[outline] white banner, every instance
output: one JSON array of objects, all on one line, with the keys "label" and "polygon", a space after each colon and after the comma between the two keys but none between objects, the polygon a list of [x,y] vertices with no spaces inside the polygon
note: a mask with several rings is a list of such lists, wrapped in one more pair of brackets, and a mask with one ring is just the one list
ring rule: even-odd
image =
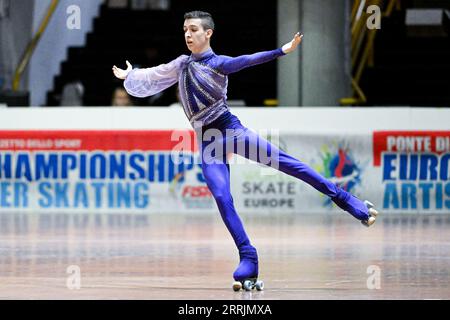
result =
[{"label": "white banner", "polygon": [[[181,212],[202,213],[217,213],[216,204],[206,184],[199,164],[193,131],[184,131],[192,142],[183,155],[174,157],[172,152],[178,141],[173,130],[115,128],[111,130],[53,128],[49,130],[0,130],[0,211],[27,212],[106,212],[177,213]],[[411,130],[403,123],[401,132],[390,128],[375,128],[364,130],[336,132],[335,128],[311,130],[314,126],[310,124],[307,131],[301,127],[259,132],[283,150],[311,167],[325,177],[363,200],[368,199],[383,213],[450,213],[450,131],[442,128],[438,130],[424,129]],[[234,156],[231,161],[231,189],[237,211],[258,214],[299,213],[328,213],[340,210],[326,197],[304,182],[290,176]],[[410,122],[411,118],[399,118],[399,123]],[[278,136],[267,137],[268,132],[278,132]],[[21,122],[27,110],[23,110]],[[349,117],[348,123],[356,119]]]}]

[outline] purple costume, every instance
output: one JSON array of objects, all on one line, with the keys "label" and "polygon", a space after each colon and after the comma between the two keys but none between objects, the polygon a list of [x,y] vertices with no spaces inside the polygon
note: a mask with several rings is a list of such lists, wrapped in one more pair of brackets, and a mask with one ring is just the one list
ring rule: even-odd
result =
[{"label": "purple costume", "polygon": [[[172,61],[152,68],[131,70],[123,84],[128,93],[137,97],[144,97],[156,94],[178,82],[179,84],[181,101],[186,115],[197,133],[201,155],[203,173],[208,186],[215,199],[223,220],[234,240],[240,254],[240,263],[233,276],[237,282],[258,276],[258,259],[256,249],[252,246],[234,206],[230,188],[230,168],[226,158],[226,151],[221,152],[226,144],[235,146],[231,151],[244,157],[273,167],[287,174],[302,180],[329,197],[341,208],[363,222],[369,218],[368,209],[363,202],[319,174],[307,165],[287,154],[242,125],[238,118],[230,113],[227,103],[227,95],[228,74],[235,72],[247,67],[267,62],[285,54],[279,49],[241,56],[234,58],[215,54],[211,49],[200,54],[183,55]],[[223,134],[213,139],[206,138],[205,133],[209,128]],[[263,161],[259,154],[264,154],[270,156]],[[215,149],[215,153],[202,152],[211,149]],[[255,153],[250,151],[256,149],[264,151]],[[239,148],[238,145],[245,145],[247,148]]]}]

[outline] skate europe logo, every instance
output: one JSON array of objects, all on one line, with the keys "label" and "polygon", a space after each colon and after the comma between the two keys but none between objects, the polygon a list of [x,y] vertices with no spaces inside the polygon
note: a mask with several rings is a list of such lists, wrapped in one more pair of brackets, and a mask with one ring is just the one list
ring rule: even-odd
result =
[{"label": "skate europe logo", "polygon": [[373,133],[373,151],[374,167],[381,167],[382,177],[381,177],[384,189],[383,202],[383,209],[397,209],[405,211],[409,209],[430,210],[437,211],[450,209],[450,191],[449,174],[450,152],[450,131],[382,131]]},{"label": "skate europe logo", "polygon": [[[330,151],[327,145],[323,146],[320,156],[322,163],[315,166],[315,169],[325,177],[334,183],[338,185],[347,192],[352,192],[356,185],[360,184],[361,180],[360,178],[362,170],[361,165],[355,161],[349,148],[345,147],[343,142],[335,147],[336,150]],[[330,206],[334,204],[327,196],[323,206]]]}]

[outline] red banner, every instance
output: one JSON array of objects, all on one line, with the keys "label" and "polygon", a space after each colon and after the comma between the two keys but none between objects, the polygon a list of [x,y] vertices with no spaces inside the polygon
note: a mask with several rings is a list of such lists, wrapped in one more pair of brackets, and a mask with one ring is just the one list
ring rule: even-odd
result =
[{"label": "red banner", "polygon": [[134,131],[112,130],[105,131],[95,130],[85,130],[75,131],[71,130],[51,131],[53,130],[45,131],[28,130],[26,131],[0,131],[0,150],[87,150],[85,151],[100,150],[109,151],[122,150],[126,151],[137,150],[169,151],[182,144],[185,151],[197,151],[197,147],[194,130],[149,130],[145,131],[139,130]]},{"label": "red banner", "polygon": [[373,133],[373,156],[374,166],[381,166],[381,156],[382,152],[401,152],[424,153],[431,153],[440,154],[450,151],[450,131],[378,131]]}]

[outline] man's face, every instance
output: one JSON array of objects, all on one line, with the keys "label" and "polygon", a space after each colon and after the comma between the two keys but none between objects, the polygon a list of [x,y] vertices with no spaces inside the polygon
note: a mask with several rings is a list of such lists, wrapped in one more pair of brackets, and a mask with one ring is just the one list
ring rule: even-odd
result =
[{"label": "man's face", "polygon": [[183,28],[185,37],[185,41],[187,46],[190,51],[194,53],[198,53],[203,52],[205,48],[209,46],[209,41],[211,36],[213,32],[211,29],[205,30],[204,29],[201,23],[202,20],[199,17],[194,19],[186,19]]}]

